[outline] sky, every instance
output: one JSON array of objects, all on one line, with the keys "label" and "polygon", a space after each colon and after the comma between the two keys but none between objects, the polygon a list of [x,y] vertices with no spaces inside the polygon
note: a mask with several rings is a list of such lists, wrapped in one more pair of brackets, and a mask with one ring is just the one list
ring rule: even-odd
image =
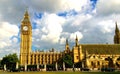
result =
[{"label": "sky", "polygon": [[47,51],[52,49],[53,48],[57,51],[63,51],[65,48],[65,42],[67,38],[70,46],[72,50],[72,48],[75,44],[75,38],[77,34],[80,45],[81,44],[107,44],[105,43],[114,44],[113,40],[115,27],[115,22],[119,23],[118,24],[119,29],[120,27],[120,0],[71,0],[0,0],[0,58],[1,58],[6,55],[12,53],[17,53],[19,56],[20,50],[20,26],[25,12],[27,9],[29,13],[32,26],[32,49],[33,51],[42,50]]}]

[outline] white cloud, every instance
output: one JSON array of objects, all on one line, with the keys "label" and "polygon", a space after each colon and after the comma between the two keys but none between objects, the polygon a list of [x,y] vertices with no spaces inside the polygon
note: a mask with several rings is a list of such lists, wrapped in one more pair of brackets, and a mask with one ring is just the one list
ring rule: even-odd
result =
[{"label": "white cloud", "polygon": [[108,33],[112,32],[114,27],[115,27],[115,21],[111,20],[106,20],[98,22],[98,26],[101,30],[103,33]]},{"label": "white cloud", "polygon": [[[111,40],[114,35],[112,35],[114,30],[114,25],[115,27],[114,21],[120,21],[119,18],[119,16],[115,14],[113,16],[113,14],[108,16],[98,17],[97,12],[94,12],[97,14],[91,14],[89,13],[85,14],[85,12],[79,12],[81,13],[77,12],[77,15],[68,16],[65,18],[63,17],[61,18],[65,20],[64,21],[60,21],[61,19],[56,23],[61,22],[63,22],[58,26],[59,25],[55,25],[56,21],[56,19],[58,19],[62,17],[56,15],[57,14],[51,13],[49,13],[45,12],[42,18],[36,21],[37,20],[35,20],[39,25],[38,29],[39,27],[39,32],[35,32],[37,33],[37,37],[35,34],[34,36],[36,40],[34,42],[36,46],[37,44],[38,48],[44,47],[48,47],[51,48],[52,46],[55,47],[58,45],[59,47],[59,45],[64,44],[65,38],[71,38],[68,40],[72,40],[70,42],[75,40],[76,34],[78,35],[78,39],[79,39],[81,43],[101,43],[108,42],[112,43],[112,40]],[[49,43],[51,43],[47,46],[48,45],[44,45],[41,43],[45,41],[46,43],[44,44]],[[54,44],[58,44],[56,45],[52,45]],[[102,35],[106,34],[105,35],[105,36]],[[51,44],[52,42],[53,44]],[[38,42],[35,42],[36,41]]]},{"label": "white cloud", "polygon": [[87,20],[93,17],[91,16],[93,15],[87,14],[81,14],[77,15],[75,18],[75,16],[71,17],[73,18],[72,26],[76,26],[80,25]]},{"label": "white cloud", "polygon": [[[73,9],[77,11],[81,11],[84,6],[88,5],[90,3],[89,0],[62,0],[62,2],[64,7],[63,8],[65,8],[67,11],[68,9],[70,10]],[[62,7],[62,6],[61,7]]]},{"label": "white cloud", "polygon": [[23,0],[18,1],[20,0],[16,1],[17,0],[0,0],[0,17],[2,21],[6,21],[12,23],[20,23],[22,17],[21,17],[24,12],[26,8],[26,6],[23,2]]},{"label": "white cloud", "polygon": [[[20,23],[21,18],[23,18],[24,11],[25,11],[27,5],[29,7],[29,11],[31,18],[32,21],[31,22],[32,24],[33,19],[37,24],[37,28],[35,29],[33,29],[33,45],[40,49],[50,49],[56,47],[58,50],[63,49],[64,49],[63,45],[67,37],[70,42],[74,42],[76,36],[77,34],[79,41],[80,39],[80,43],[103,43],[107,42],[109,43],[113,43],[112,38],[113,40],[114,33],[115,21],[118,21],[118,27],[120,24],[120,8],[119,10],[120,5],[120,1],[118,0],[98,0],[96,6],[94,10],[89,13],[85,11],[89,11],[90,5],[90,0],[44,0],[24,0],[18,1],[12,0],[0,0],[0,46],[0,54],[1,52],[0,57],[8,53],[17,52],[18,54],[19,50],[19,46],[20,48],[18,41],[18,36],[17,36],[19,29],[16,24]],[[43,12],[44,13],[41,19],[31,16],[35,14],[34,13],[34,12],[39,13],[39,12]],[[69,13],[68,14],[67,17],[61,17],[56,14],[56,13],[60,13],[65,11]],[[68,12],[73,9],[78,13],[74,15],[72,15]],[[37,11],[37,12],[35,11],[36,9]],[[2,22],[5,21],[7,22]],[[6,11],[7,9],[7,13]],[[12,40],[11,38],[12,36]]]},{"label": "white cloud", "polygon": [[18,42],[18,38],[14,37],[13,36],[12,41],[13,43],[17,43]]},{"label": "white cloud", "polygon": [[65,19],[56,15],[57,14],[45,14],[44,17],[43,17],[41,22],[44,24],[42,30],[43,34],[41,38],[41,40],[50,41],[53,43],[57,43],[59,40],[60,35],[62,31],[62,26],[65,21]]},{"label": "white cloud", "polygon": [[14,36],[12,35],[17,35],[19,31],[18,27],[15,25],[13,25],[7,22],[4,22],[0,23],[1,24],[0,27],[0,38],[8,38]]},{"label": "white cloud", "polygon": [[17,36],[19,31],[19,29],[17,25],[11,24],[8,22],[0,22],[0,58],[6,55],[6,54],[13,53],[13,51],[17,53],[20,53],[18,52],[19,48],[19,43],[17,43],[18,41],[19,40],[15,37],[12,36]]},{"label": "white cloud", "polygon": [[30,5],[30,7],[37,10],[38,11],[52,12],[58,12],[67,11],[73,9],[77,11],[81,11],[82,9],[83,8],[91,3],[90,2],[89,0],[51,0],[53,1],[49,0],[29,0],[28,5]]},{"label": "white cloud", "polygon": [[70,36],[70,40],[74,41],[76,38],[76,34],[78,38],[78,42],[81,38],[82,39],[83,36],[81,32],[77,31],[78,32],[71,33]]},{"label": "white cloud", "polygon": [[60,37],[60,44],[65,44],[66,38],[62,37],[61,39]]},{"label": "white cloud", "polygon": [[4,48],[4,47],[9,45],[5,42],[3,41],[0,41],[0,48]]},{"label": "white cloud", "polygon": [[105,15],[118,14],[120,13],[120,7],[119,9],[120,5],[120,0],[108,0],[110,1],[104,0],[98,0],[97,4],[96,9],[98,15]]}]

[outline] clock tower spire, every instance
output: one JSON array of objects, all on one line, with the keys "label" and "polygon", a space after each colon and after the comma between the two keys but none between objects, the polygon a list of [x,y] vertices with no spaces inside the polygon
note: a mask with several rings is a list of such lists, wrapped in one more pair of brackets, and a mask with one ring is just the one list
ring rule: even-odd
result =
[{"label": "clock tower spire", "polygon": [[20,29],[21,35],[20,49],[20,63],[21,65],[25,65],[30,64],[30,56],[31,52],[32,40],[32,28],[29,15],[27,10],[26,9],[24,16],[23,20],[22,20]]}]

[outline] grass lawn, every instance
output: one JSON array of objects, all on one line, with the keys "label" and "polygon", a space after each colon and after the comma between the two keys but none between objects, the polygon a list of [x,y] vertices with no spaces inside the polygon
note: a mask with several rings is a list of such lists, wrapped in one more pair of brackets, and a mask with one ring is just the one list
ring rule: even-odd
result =
[{"label": "grass lawn", "polygon": [[1,70],[0,74],[120,74],[120,72],[64,72],[66,71],[58,72],[54,72],[56,71],[50,72],[2,72]]}]

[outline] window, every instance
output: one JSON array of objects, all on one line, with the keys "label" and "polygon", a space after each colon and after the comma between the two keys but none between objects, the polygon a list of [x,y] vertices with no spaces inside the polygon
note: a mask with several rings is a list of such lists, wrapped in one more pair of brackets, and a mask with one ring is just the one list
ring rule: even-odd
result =
[{"label": "window", "polygon": [[92,57],[95,58],[95,55]]},{"label": "window", "polygon": [[91,61],[91,65],[94,65],[93,61]]},{"label": "window", "polygon": [[100,62],[98,60],[97,64],[100,65]]},{"label": "window", "polygon": [[79,56],[76,56],[77,59],[79,59]]}]

